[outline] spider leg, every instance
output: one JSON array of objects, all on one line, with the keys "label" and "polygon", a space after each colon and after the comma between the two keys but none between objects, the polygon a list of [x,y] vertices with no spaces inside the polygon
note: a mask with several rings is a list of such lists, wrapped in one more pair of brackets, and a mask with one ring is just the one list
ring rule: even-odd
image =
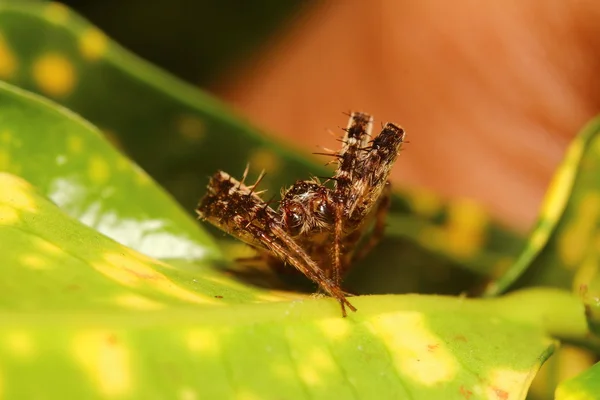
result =
[{"label": "spider leg", "polygon": [[383,237],[385,230],[386,216],[391,204],[391,183],[388,181],[385,186],[374,214],[375,221],[372,234],[360,249],[352,255],[350,263],[355,263],[363,258],[380,242]]},{"label": "spider leg", "polygon": [[360,153],[369,141],[373,120],[372,116],[367,114],[355,112],[351,114],[342,142],[343,146],[337,156],[338,167],[332,180],[335,182],[334,188],[335,192],[335,201],[345,207],[353,201],[353,183],[356,178],[356,174],[360,161]]},{"label": "spider leg", "polygon": [[254,232],[258,239],[263,243],[278,257],[282,260],[292,265],[307,277],[317,284],[328,294],[332,297],[336,298],[340,304],[343,317],[347,317],[346,306],[353,311],[357,310],[346,298],[339,286],[329,278],[325,276],[325,273],[293,240],[287,233],[277,226],[272,226],[271,228],[273,235],[280,240],[274,240],[262,231],[258,231]]},{"label": "spider leg", "polygon": [[367,218],[378,203],[386,188],[389,176],[393,165],[404,140],[405,134],[403,129],[393,123],[387,123],[379,135],[371,141],[371,145],[365,152],[357,169],[355,176],[351,201],[347,206],[347,232],[357,229],[366,222]]},{"label": "spider leg", "polygon": [[353,187],[357,166],[360,159],[359,154],[362,148],[367,145],[372,127],[373,119],[371,115],[355,112],[349,115],[349,121],[342,140],[343,145],[341,151],[336,155],[338,166],[335,174],[331,179],[335,182],[332,199],[334,214],[333,245],[333,250],[331,270],[332,278],[336,285],[341,286],[341,278],[343,270],[342,260],[343,256],[343,251],[342,244],[344,232],[344,225],[348,203],[352,202]]},{"label": "spider leg", "polygon": [[220,170],[210,179],[207,194],[201,199],[197,209],[199,216],[233,236],[255,247],[266,249],[283,261],[292,265],[307,277],[317,284],[328,294],[338,300],[342,309],[343,316],[347,316],[346,307],[356,312],[355,307],[347,300],[341,290],[294,240],[280,225],[280,216],[253,191],[256,185],[249,187],[240,182]]},{"label": "spider leg", "polygon": [[334,224],[333,256],[332,275],[333,280],[335,284],[339,287],[341,287],[341,279],[343,266],[342,265],[342,245],[343,223],[343,206],[335,207]]}]

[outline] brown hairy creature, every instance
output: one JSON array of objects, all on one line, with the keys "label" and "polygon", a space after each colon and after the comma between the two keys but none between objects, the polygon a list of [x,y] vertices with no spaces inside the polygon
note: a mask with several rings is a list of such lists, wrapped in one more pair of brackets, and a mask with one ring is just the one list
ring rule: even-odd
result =
[{"label": "brown hairy creature", "polygon": [[[378,136],[371,140],[372,115],[355,112],[350,115],[340,152],[324,153],[335,158],[337,169],[333,177],[328,178],[322,183],[316,178],[298,181],[281,194],[282,199],[277,210],[262,200],[256,189],[264,174],[260,175],[256,182],[249,186],[244,183],[248,168],[240,182],[221,170],[211,177],[206,195],[201,199],[196,210],[200,218],[254,247],[270,265],[290,264],[307,277],[320,286],[321,290],[338,300],[342,309],[342,315],[346,317],[346,307],[356,312],[355,307],[349,302],[341,288],[341,277],[355,261],[367,254],[383,236],[386,214],[390,204],[390,185],[388,177],[405,137],[403,129],[392,123],[387,123]],[[366,241],[362,240],[372,228],[372,234]],[[331,188],[325,185],[330,181],[334,182]]]}]

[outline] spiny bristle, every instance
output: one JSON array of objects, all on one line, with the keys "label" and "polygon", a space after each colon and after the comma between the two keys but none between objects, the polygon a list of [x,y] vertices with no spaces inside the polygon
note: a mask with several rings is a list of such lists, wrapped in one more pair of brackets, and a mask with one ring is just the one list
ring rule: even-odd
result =
[{"label": "spiny bristle", "polygon": [[244,171],[240,182],[243,183],[244,183],[247,176],[249,172],[250,167],[250,163],[248,162],[246,165],[245,169]]}]

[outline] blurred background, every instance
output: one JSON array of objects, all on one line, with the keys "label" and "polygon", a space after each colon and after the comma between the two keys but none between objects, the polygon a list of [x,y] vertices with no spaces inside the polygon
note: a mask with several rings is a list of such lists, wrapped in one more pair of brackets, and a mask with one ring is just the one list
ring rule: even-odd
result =
[{"label": "blurred background", "polygon": [[393,178],[398,184],[435,191],[450,197],[464,197],[477,200],[502,221],[524,232],[531,226],[550,179],[569,142],[586,121],[598,112],[600,102],[598,21],[600,6],[594,1],[508,1],[487,3],[484,8],[474,0],[449,3],[442,0],[409,1],[387,0],[301,1],[171,0],[167,8],[163,1],[116,1],[73,0],[64,2],[94,23],[122,45],[150,61],[223,99],[256,125],[313,153],[321,147],[337,148],[335,138],[327,132],[339,133],[347,118],[341,113],[359,109],[373,114],[378,122],[393,121],[405,126],[410,141],[395,168]]}]

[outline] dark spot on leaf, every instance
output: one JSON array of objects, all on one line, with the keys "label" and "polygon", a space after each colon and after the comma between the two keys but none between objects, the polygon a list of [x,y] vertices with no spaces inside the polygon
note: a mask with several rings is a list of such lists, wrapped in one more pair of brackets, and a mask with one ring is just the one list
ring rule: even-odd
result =
[{"label": "dark spot on leaf", "polygon": [[81,289],[81,286],[77,284],[69,284],[63,289],[68,292],[77,291]]},{"label": "dark spot on leaf", "polygon": [[508,392],[498,388],[492,387],[498,399],[503,400],[507,400],[509,395]]},{"label": "dark spot on leaf", "polygon": [[428,351],[432,352],[438,348],[439,346],[439,344],[432,344],[434,345],[428,345],[428,347],[427,345]]},{"label": "dark spot on leaf", "polygon": [[221,295],[215,295],[214,297],[218,299],[222,299],[224,297]]},{"label": "dark spot on leaf", "polygon": [[116,345],[118,342],[117,336],[114,334],[110,334],[107,338],[107,340],[108,344],[112,345]]},{"label": "dark spot on leaf", "polygon": [[155,280],[160,276],[150,273],[151,274],[144,273],[140,273],[142,272],[138,271],[128,268],[124,268],[126,271],[137,277],[141,279]]},{"label": "dark spot on leaf", "polygon": [[454,340],[464,342],[468,342],[467,338],[463,335],[456,335],[455,337],[454,335]]},{"label": "dark spot on leaf", "polygon": [[460,387],[460,392],[463,397],[467,400],[472,396],[473,392],[467,389],[462,385]]}]

